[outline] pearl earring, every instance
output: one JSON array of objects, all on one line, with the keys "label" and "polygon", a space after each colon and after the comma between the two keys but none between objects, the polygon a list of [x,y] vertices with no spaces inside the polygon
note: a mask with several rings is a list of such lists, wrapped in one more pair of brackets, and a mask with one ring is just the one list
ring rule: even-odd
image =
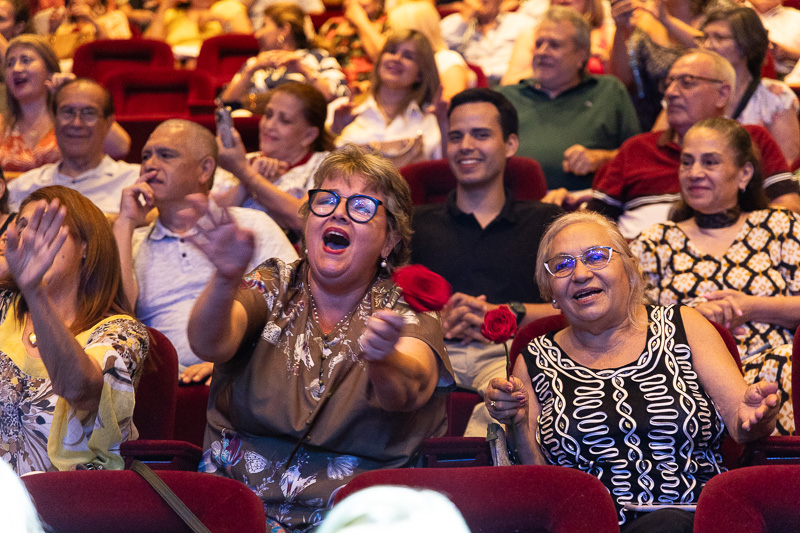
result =
[{"label": "pearl earring", "polygon": [[381,267],[385,269],[387,267],[387,263],[386,258],[382,258],[382,260],[380,264]]}]

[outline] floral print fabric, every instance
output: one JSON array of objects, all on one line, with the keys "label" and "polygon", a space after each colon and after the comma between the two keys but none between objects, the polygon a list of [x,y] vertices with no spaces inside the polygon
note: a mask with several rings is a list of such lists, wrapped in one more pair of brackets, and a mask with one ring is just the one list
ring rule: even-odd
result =
[{"label": "floral print fabric", "polygon": [[[445,431],[444,395],[436,394],[420,409],[411,413],[383,411],[359,355],[358,341],[371,314],[388,305],[394,286],[390,279],[378,276],[357,307],[326,335],[317,327],[308,286],[308,267],[304,259],[289,265],[272,258],[244,278],[248,288],[239,292],[238,298],[248,313],[248,335],[236,356],[229,362],[216,366],[210,393],[205,452],[199,470],[229,477],[246,483],[264,502],[269,525],[279,525],[289,531],[308,531],[321,521],[337,490],[358,473],[371,469],[401,467],[410,464],[422,440]],[[453,379],[445,353],[438,316],[434,313],[415,313],[401,300],[392,308],[406,318],[405,336],[421,339],[431,347],[439,360],[441,382]],[[310,420],[314,424],[308,436],[303,438]]]}]

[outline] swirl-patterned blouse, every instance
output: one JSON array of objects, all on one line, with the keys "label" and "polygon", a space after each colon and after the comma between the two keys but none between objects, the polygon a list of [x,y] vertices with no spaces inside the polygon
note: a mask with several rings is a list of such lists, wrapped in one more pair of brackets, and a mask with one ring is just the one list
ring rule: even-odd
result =
[{"label": "swirl-patterned blouse", "polygon": [[621,525],[630,518],[623,504],[695,503],[704,484],[723,469],[719,449],[724,433],[724,424],[710,398],[703,389],[694,370],[679,307],[648,306],[649,321],[645,348],[636,361],[618,368],[592,369],[574,362],[554,340],[555,331],[535,339],[522,351],[532,382],[532,388],[541,407],[536,438],[549,463],[578,469],[597,477],[609,490],[617,506]]}]

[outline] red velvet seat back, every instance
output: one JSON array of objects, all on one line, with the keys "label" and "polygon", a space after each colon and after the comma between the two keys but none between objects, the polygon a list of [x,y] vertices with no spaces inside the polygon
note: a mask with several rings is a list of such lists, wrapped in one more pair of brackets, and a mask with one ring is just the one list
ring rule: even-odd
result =
[{"label": "red velvet seat back", "polygon": [[712,478],[701,493],[696,512],[694,527],[695,533],[749,533],[760,532],[779,533],[800,531],[800,465],[773,465],[742,468],[723,473]]},{"label": "red velvet seat back", "polygon": [[[440,203],[444,201],[448,193],[456,188],[457,182],[450,168],[447,160],[443,159],[412,164],[399,169],[402,175],[408,183],[411,190],[412,200],[415,205]],[[514,192],[515,198],[521,200],[540,200],[547,192],[547,185],[543,171],[539,163],[532,159],[519,156],[513,156],[507,160],[504,178],[505,185]]]},{"label": "red velvet seat back", "polygon": [[480,467],[449,469],[432,468],[379,470],[367,472],[356,477],[336,494],[336,503],[358,490],[375,485],[398,485],[430,489],[442,492],[455,504],[474,533],[504,533],[518,531],[529,533],[614,533],[620,531],[615,509],[609,493],[602,483],[591,475],[575,470],[558,466],[514,466],[510,467]]},{"label": "red velvet seat back", "polygon": [[174,435],[177,391],[178,360],[176,351],[169,339],[160,332],[152,328],[148,328],[151,338],[151,343],[148,357],[152,359],[151,363],[146,364],[136,392],[133,420],[139,432],[139,439],[154,439],[159,440],[172,439]]},{"label": "red velvet seat back", "polygon": [[[22,478],[43,521],[59,533],[190,533],[189,529],[174,512],[137,473],[126,471],[86,471],[52,472],[26,476]],[[211,531],[219,533],[266,532],[266,525],[263,504],[253,491],[239,481],[195,472],[159,471],[158,475]]]},{"label": "red velvet seat back", "polygon": [[111,93],[117,118],[121,119],[139,117],[157,120],[165,120],[169,118],[187,118],[196,113],[195,108],[202,106],[207,114],[213,111],[213,100],[215,95],[213,82],[205,73],[189,70],[177,70],[162,68],[132,68],[122,71],[115,71],[107,76],[105,84]]},{"label": "red velvet seat back", "polygon": [[172,68],[174,63],[173,53],[169,45],[163,41],[147,39],[134,39],[116,40],[97,40],[84,44],[77,48],[74,55],[73,72],[77,77],[87,77],[103,83],[106,76],[113,71],[135,67],[149,67]]},{"label": "red velvet seat back", "polygon": [[210,75],[218,88],[229,82],[242,66],[246,60],[259,54],[259,43],[253,34],[229,34],[212,37],[205,40],[202,45],[197,60],[195,69]]}]

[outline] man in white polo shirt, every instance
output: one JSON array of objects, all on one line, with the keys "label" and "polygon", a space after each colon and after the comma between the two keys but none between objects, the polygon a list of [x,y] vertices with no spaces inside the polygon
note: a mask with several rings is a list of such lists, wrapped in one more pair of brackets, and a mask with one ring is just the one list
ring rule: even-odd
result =
[{"label": "man in white polo shirt", "polygon": [[55,132],[58,145],[62,155],[61,161],[43,166],[25,173],[9,183],[9,205],[13,213],[17,211],[21,202],[34,190],[51,185],[62,185],[76,190],[88,198],[106,214],[116,214],[119,209],[119,198],[123,188],[134,183],[139,175],[139,165],[114,160],[104,154],[103,143],[114,122],[114,112],[111,97],[107,90],[96,82],[88,79],[77,79],[69,82],[59,88],[54,97]]}]

